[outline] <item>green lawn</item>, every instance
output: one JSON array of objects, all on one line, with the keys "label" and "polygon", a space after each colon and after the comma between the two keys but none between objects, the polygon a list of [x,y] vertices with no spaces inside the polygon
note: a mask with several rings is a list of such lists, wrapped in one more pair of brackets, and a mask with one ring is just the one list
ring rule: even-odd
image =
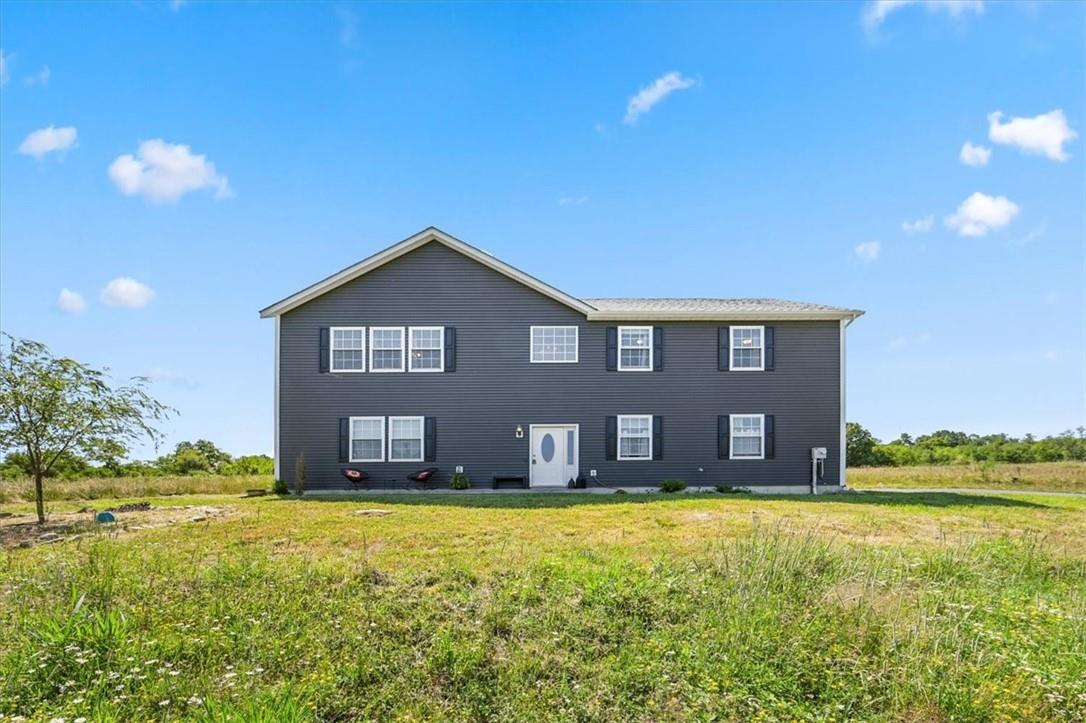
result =
[{"label": "green lawn", "polygon": [[[5,550],[0,568],[0,713],[49,720],[352,720],[359,719],[548,720],[1083,720],[1086,707],[1086,497],[867,494],[809,499],[718,495],[403,496],[337,501],[213,496],[156,498],[155,506],[213,505],[224,514],[191,523],[188,510],[172,510],[179,525],[119,532],[97,531],[71,541]],[[55,516],[80,508],[81,502],[55,502]],[[140,526],[139,513],[120,514],[121,525]],[[383,517],[353,514],[372,507],[391,512]],[[8,512],[31,509],[20,503],[0,506]]]}]

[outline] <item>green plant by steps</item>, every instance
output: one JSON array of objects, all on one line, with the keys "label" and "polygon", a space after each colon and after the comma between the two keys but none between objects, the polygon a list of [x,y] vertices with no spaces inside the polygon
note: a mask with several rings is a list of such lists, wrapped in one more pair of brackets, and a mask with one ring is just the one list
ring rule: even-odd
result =
[{"label": "green plant by steps", "polygon": [[285,495],[289,494],[289,488],[287,484],[284,480],[280,479],[273,479],[273,493],[277,495]]},{"label": "green plant by steps", "polygon": [[683,491],[687,488],[687,484],[683,480],[670,479],[662,481],[659,487],[659,491],[665,493],[671,493]]},{"label": "green plant by steps", "polygon": [[454,490],[464,490],[469,489],[471,485],[469,477],[465,473],[457,472],[452,477],[450,483],[450,488]]}]

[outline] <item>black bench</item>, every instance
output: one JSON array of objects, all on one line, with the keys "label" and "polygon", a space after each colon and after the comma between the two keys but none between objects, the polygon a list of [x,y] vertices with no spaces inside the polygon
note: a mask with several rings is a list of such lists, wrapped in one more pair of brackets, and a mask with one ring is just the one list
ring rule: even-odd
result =
[{"label": "black bench", "polygon": [[493,489],[522,489],[527,488],[527,478],[523,475],[493,475]]}]

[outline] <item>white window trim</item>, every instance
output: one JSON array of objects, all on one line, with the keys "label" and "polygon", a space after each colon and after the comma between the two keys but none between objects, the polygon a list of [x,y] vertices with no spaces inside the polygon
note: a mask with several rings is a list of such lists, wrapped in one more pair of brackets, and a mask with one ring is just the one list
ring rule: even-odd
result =
[{"label": "white window trim", "polygon": [[[619,461],[653,461],[653,415],[641,414],[630,414],[628,415],[617,415],[616,424],[616,459]],[[647,456],[625,457],[622,454],[622,423],[624,419],[631,419],[634,418],[645,418],[649,420],[648,427],[648,452]]]},{"label": "white window trim", "polygon": [[[425,437],[426,433],[425,426],[425,418],[422,416],[389,416],[388,421],[387,431],[388,462],[421,462],[425,460]],[[394,420],[418,420],[419,424],[420,456],[417,458],[393,459],[392,452],[392,443],[393,439],[392,432]]]},{"label": "white window trim", "polygon": [[[617,371],[624,371],[649,372],[653,371],[654,338],[653,326],[618,326],[617,331]],[[648,331],[648,363],[647,367],[624,367],[622,361],[622,336],[624,330],[631,331]],[[632,349],[639,349],[639,347],[626,347]]]},{"label": "white window trim", "polygon": [[[765,457],[765,414],[731,414],[728,418],[729,442],[729,458],[735,460],[763,460]],[[734,441],[736,437],[734,433],[733,417],[755,417],[760,419],[760,434],[761,442],[759,455],[736,455]]]},{"label": "white window trim", "polygon": [[[365,372],[366,368],[367,350],[368,339],[367,338],[367,327],[363,326],[335,326],[329,328],[329,373],[360,373]],[[335,366],[335,331],[351,331],[362,330],[362,338],[363,368],[359,369],[337,369]]]},{"label": "white window trim", "polygon": [[[378,416],[374,417],[370,416],[362,417],[349,417],[348,421],[349,425],[349,453],[348,458],[351,463],[362,462],[384,462],[384,453],[386,442],[386,429],[385,418]],[[375,421],[379,421],[381,425],[381,456],[377,458],[355,458],[353,455],[353,441],[355,441],[354,432],[354,425],[356,421]]]},{"label": "white window trim", "polygon": [[[578,363],[579,359],[579,327],[574,325],[530,325],[529,347],[530,363],[537,364],[551,364]],[[574,359],[570,360],[548,360],[536,359],[534,355],[534,337],[536,330],[541,330],[543,329],[573,329],[575,333],[575,352]]]},{"label": "white window trim", "polygon": [[[444,372],[445,340],[444,332],[446,327],[440,326],[416,326],[407,328],[408,347],[407,370],[412,373]],[[413,368],[413,331],[439,331],[440,336],[439,357],[439,367],[420,369]]]},{"label": "white window trim", "polygon": [[[370,327],[369,350],[369,370],[373,373],[391,373],[404,372],[406,367],[406,349],[408,344],[406,327],[385,326],[383,327]],[[399,330],[401,335],[400,360],[399,368],[389,369],[374,369],[373,360],[374,347],[373,342],[373,333],[377,331],[389,331],[391,330]]]},{"label": "white window trim", "polygon": [[[765,363],[765,326],[731,326],[729,330],[729,370],[734,371],[764,371]],[[756,330],[760,330],[760,335],[761,345],[759,348],[761,352],[760,357],[760,365],[756,367],[736,367],[734,363],[734,343],[736,330]]]}]

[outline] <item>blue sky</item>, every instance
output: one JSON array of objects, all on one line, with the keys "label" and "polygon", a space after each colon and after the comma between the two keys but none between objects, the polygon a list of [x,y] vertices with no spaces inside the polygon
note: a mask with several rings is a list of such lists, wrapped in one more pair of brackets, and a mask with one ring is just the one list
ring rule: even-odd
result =
[{"label": "blue sky", "polygon": [[587,296],[771,296],[857,307],[868,311],[849,331],[849,416],[884,438],[942,428],[1046,434],[1086,423],[1086,150],[1083,142],[1086,5],[1069,3],[745,4],[374,5],[192,2],[0,4],[4,83],[0,93],[0,324],[6,332],[47,342],[54,351],[112,369],[117,376],[151,374],[156,394],[181,412],[169,426],[170,442],[205,436],[234,453],[271,451],[273,325],[256,310],[427,225],[436,225],[573,294]]}]

